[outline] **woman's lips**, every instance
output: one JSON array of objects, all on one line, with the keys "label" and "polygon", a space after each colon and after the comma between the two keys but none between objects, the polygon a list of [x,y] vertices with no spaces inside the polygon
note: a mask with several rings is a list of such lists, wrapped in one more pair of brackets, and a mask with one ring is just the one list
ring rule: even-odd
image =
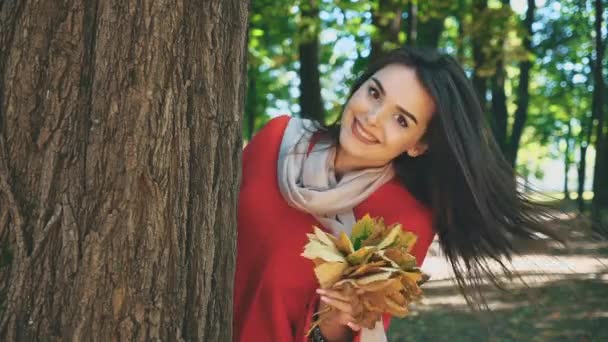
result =
[{"label": "woman's lips", "polygon": [[355,118],[354,118],[352,126],[352,132],[355,137],[362,142],[369,145],[376,144],[380,142],[372,135],[363,128],[359,121]]}]

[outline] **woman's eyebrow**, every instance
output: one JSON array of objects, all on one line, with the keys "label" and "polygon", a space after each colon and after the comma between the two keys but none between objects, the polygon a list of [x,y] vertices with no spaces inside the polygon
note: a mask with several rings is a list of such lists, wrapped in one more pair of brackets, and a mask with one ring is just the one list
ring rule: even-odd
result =
[{"label": "woman's eyebrow", "polygon": [[[416,118],[413,114],[406,110],[402,107],[398,105],[397,104],[397,109],[412,120],[417,126],[418,123]],[[385,90],[383,86],[379,80],[375,77],[371,76],[371,80],[375,82],[376,86],[378,87],[381,94],[385,96],[386,94]]]}]

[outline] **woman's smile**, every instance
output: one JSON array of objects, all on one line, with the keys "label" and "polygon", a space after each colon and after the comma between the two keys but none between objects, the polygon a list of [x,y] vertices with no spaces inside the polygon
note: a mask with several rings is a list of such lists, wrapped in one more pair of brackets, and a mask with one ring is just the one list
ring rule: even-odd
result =
[{"label": "woman's smile", "polygon": [[352,128],[352,132],[355,137],[363,143],[368,145],[377,144],[379,143],[379,141],[374,135],[370,133],[366,130],[365,129],[356,117],[355,116],[353,121]]}]

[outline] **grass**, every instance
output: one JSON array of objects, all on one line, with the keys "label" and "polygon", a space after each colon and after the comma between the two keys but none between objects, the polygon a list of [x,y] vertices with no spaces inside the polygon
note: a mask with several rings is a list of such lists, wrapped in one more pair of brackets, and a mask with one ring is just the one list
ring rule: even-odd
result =
[{"label": "grass", "polygon": [[[448,273],[437,276],[438,270],[424,270],[433,277],[423,288],[425,299],[413,307],[412,313],[404,319],[393,319],[389,333],[389,341],[449,341],[453,342],[484,341],[599,341],[608,341],[608,242],[592,240],[580,233],[583,229],[577,229],[582,221],[573,220],[569,226],[574,248],[567,252],[558,249],[546,251],[544,255],[527,255],[512,264],[520,274],[533,275],[527,286],[512,284],[510,292],[501,291],[491,286],[484,287],[484,293],[491,310],[480,312],[472,310],[466,305]],[[442,262],[447,270],[447,264],[436,250],[438,246],[435,242],[424,265],[432,264],[434,268]]]},{"label": "grass", "polygon": [[454,342],[487,341],[608,341],[608,277],[600,279],[561,280],[541,287],[521,290],[513,294],[504,294],[492,300],[501,302],[503,308],[495,309],[488,312],[477,312],[448,305],[440,305],[422,310],[407,318],[394,320],[389,331],[389,341],[450,341]]}]

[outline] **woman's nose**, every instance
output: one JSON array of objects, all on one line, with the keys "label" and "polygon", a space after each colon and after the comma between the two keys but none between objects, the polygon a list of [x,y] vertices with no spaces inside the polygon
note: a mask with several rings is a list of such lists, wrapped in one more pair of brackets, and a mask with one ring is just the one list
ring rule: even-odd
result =
[{"label": "woman's nose", "polygon": [[366,120],[369,125],[377,125],[380,119],[380,117],[382,112],[381,107],[374,107],[376,108],[371,108],[368,112],[366,116]]}]

